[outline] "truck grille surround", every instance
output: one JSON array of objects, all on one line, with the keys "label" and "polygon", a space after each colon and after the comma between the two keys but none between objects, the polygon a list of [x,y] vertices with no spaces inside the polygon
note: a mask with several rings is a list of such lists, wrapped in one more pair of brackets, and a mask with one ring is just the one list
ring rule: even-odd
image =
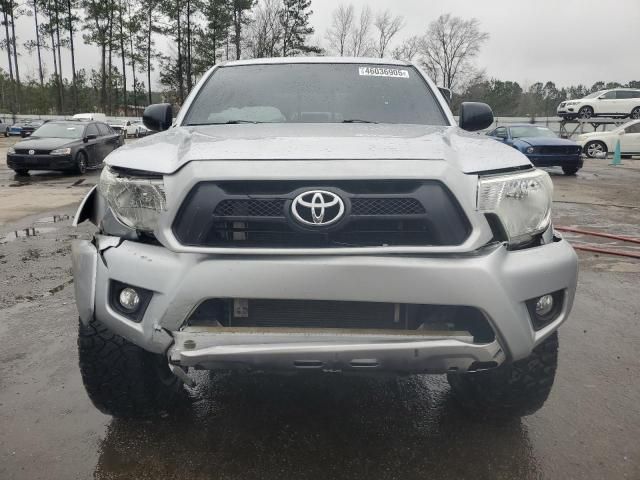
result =
[{"label": "truck grille surround", "polygon": [[[471,225],[452,193],[441,182],[431,180],[363,181],[254,181],[200,182],[188,193],[173,223],[173,232],[180,244],[203,247],[308,248],[366,247],[371,246],[449,246],[462,244],[470,234]],[[299,194],[313,190],[322,190],[338,195],[345,205],[344,217],[332,226],[304,226],[292,216],[292,202]]]}]

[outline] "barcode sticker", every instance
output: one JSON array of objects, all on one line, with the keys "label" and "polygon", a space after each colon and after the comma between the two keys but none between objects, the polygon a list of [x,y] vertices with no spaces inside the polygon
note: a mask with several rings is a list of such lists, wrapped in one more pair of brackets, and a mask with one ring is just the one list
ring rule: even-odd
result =
[{"label": "barcode sticker", "polygon": [[403,78],[409,78],[409,71],[405,69],[392,68],[384,67],[359,67],[359,76],[375,76],[380,77]]}]

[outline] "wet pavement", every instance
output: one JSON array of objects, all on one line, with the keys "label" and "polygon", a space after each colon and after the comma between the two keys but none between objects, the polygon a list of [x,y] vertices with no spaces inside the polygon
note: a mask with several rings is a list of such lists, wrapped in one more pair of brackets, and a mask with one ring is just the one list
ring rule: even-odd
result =
[{"label": "wet pavement", "polygon": [[[640,297],[640,261],[580,252],[580,283],[571,319],[561,328],[559,370],[551,396],[542,411],[521,420],[499,422],[470,417],[461,412],[452,399],[444,376],[381,377],[321,376],[281,376],[197,373],[198,387],[189,391],[189,403],[177,413],[152,421],[117,421],[99,413],[86,398],[78,370],[76,347],[77,323],[70,266],[70,239],[91,234],[92,225],[70,228],[73,206],[49,207],[37,184],[32,186],[41,208],[17,219],[0,218],[0,298],[0,479],[174,479],[298,479],[359,478],[410,479],[640,479],[640,353]],[[640,161],[628,161],[618,170],[592,160],[575,179],[552,173],[556,188],[555,223],[640,237]],[[11,187],[0,169],[0,196]],[[598,241],[574,233],[567,237],[576,242]],[[57,178],[49,182],[73,183],[77,178]]]}]

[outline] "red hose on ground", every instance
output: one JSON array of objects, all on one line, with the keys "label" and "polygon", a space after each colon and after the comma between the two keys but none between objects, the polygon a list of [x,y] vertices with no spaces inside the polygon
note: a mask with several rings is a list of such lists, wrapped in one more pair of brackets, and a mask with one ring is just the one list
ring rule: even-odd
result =
[{"label": "red hose on ground", "polygon": [[584,245],[573,245],[573,248],[577,250],[581,250],[585,251],[605,254],[619,256],[634,258],[640,259],[640,253],[623,252],[623,251],[604,249],[602,248],[592,247]]},{"label": "red hose on ground", "polygon": [[[600,232],[586,230],[570,227],[554,226],[555,229],[559,231],[569,232],[592,236],[612,239],[631,243],[640,244],[640,239],[629,237],[616,235]],[[579,250],[610,255],[627,257],[640,259],[640,253],[616,250],[612,250],[604,248],[586,245],[574,244],[574,249]]]},{"label": "red hose on ground", "polygon": [[629,237],[610,234],[599,232],[584,230],[576,228],[559,226],[554,226],[554,229],[562,231],[577,233],[593,236],[613,239],[633,243],[640,244],[640,239]]}]

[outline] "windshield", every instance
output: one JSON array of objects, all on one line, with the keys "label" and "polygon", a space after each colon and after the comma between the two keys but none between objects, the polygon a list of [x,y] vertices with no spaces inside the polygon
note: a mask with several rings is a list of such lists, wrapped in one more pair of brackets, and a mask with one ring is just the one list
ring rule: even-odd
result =
[{"label": "windshield", "polygon": [[606,91],[602,90],[590,94],[582,98],[587,99],[595,98],[599,96],[605,92]]},{"label": "windshield", "polygon": [[37,137],[69,138],[71,139],[82,138],[85,125],[76,125],[69,123],[47,123],[35,130],[32,136]]},{"label": "windshield", "polygon": [[413,67],[404,67],[350,64],[277,64],[222,67],[215,71],[202,88],[187,114],[183,125],[194,125],[255,122],[282,123],[395,123],[437,125],[448,125],[447,119],[425,81]]},{"label": "windshield", "polygon": [[556,134],[552,132],[552,131],[545,127],[533,126],[521,126],[517,127],[511,127],[511,134],[512,138],[535,137],[546,137],[555,138]]}]

